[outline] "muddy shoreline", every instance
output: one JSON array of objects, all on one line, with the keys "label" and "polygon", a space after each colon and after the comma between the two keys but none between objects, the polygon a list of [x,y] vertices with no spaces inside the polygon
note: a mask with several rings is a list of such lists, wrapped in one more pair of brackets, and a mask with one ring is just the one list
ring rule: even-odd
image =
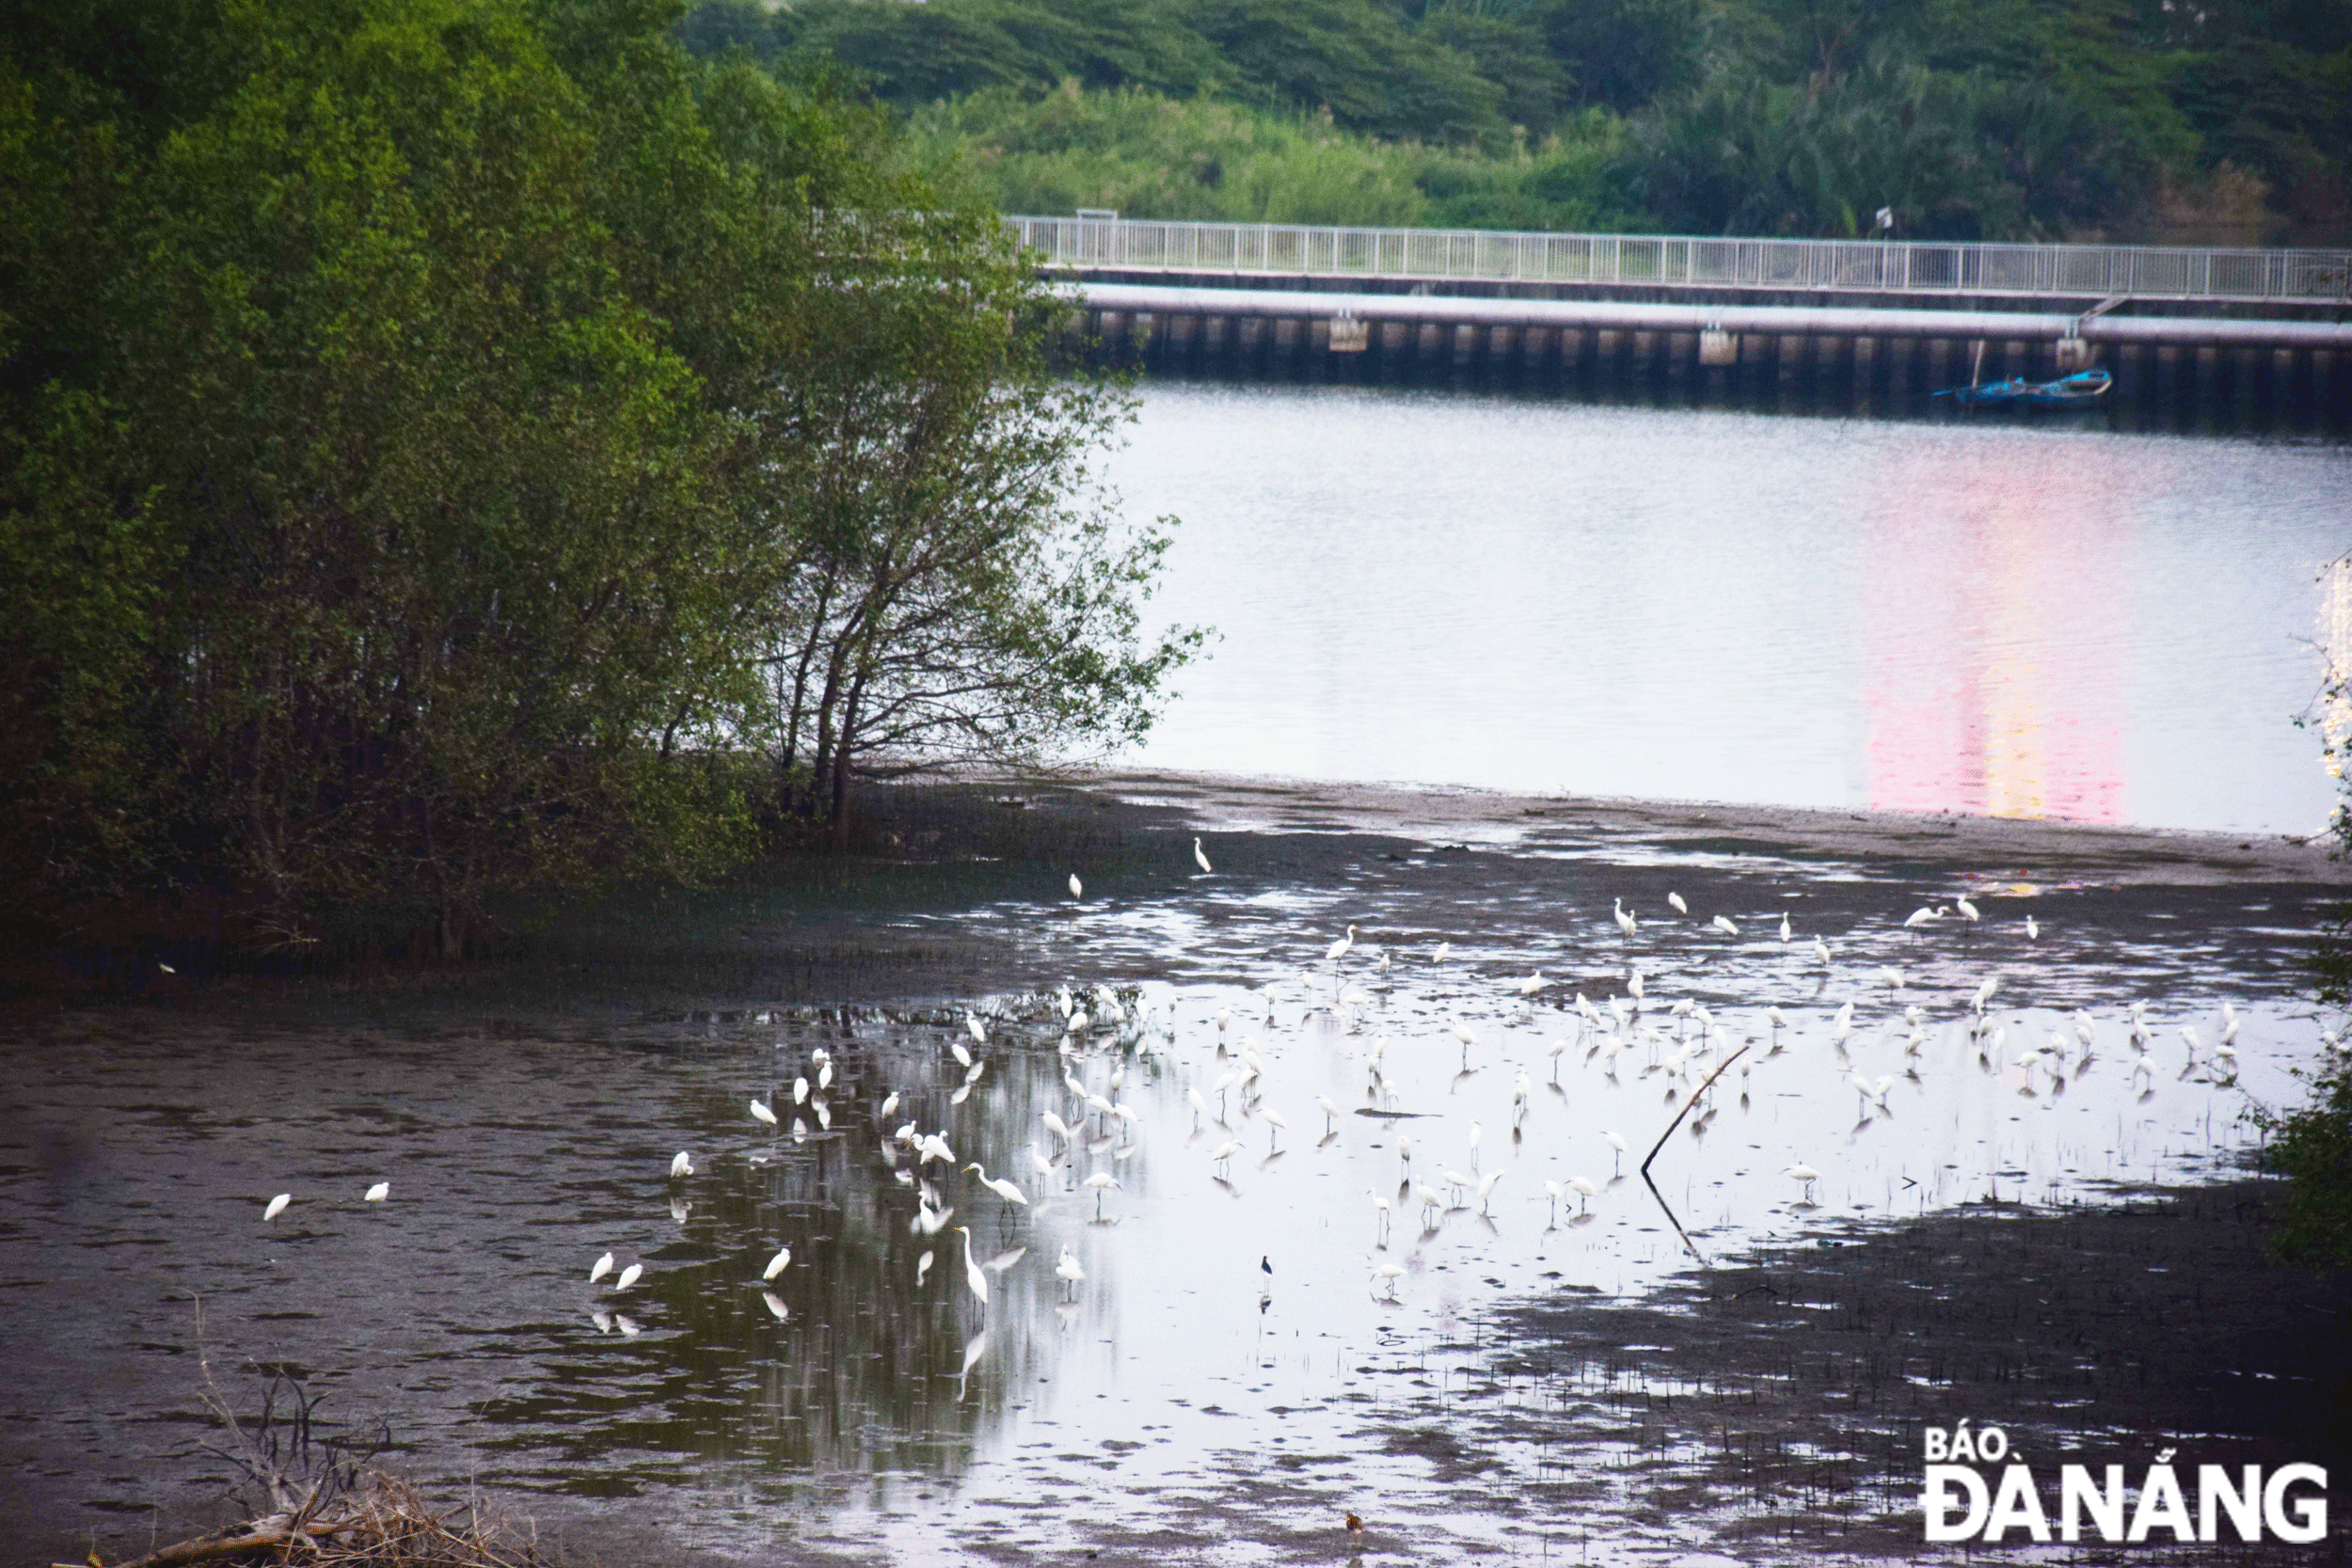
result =
[{"label": "muddy shoreline", "polygon": [[[137,938],[16,970],[12,1012],[128,999],[171,1006],[364,1005],[439,1012],[549,1005],[644,1007],[707,1006],[713,999],[824,1005],[929,1000],[991,990],[1033,958],[956,915],[1002,900],[1065,902],[1065,877],[1081,872],[1090,900],[1135,905],[1178,894],[1189,877],[1192,838],[1209,840],[1225,888],[1354,888],[1384,865],[1413,864],[1418,887],[1474,889],[1486,877],[1555,862],[1548,892],[1569,895],[1577,864],[1607,868],[1610,887],[1655,908],[1672,883],[1686,894],[1745,879],[1794,885],[1827,868],[1860,868],[1865,881],[1825,900],[1832,922],[1867,921],[1958,892],[2092,925],[2152,916],[2225,937],[2258,891],[2308,932],[2352,886],[2352,864],[2330,858],[2330,842],[1967,816],[1549,797],[1166,772],[1104,770],[1024,778],[990,777],[872,789],[863,800],[856,855],[757,862],[709,890],[654,888],[597,896],[512,896],[492,907],[489,954],[459,962],[338,960],[316,966],[250,961],[194,939]],[[2265,939],[2288,950],[2304,944],[2279,921]]]}]

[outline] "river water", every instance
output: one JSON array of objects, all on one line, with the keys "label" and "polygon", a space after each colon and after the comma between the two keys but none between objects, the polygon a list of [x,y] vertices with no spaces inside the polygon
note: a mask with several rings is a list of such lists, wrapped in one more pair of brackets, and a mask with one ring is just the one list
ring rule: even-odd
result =
[{"label": "river water", "polygon": [[2223,831],[2312,832],[2332,804],[2313,735],[2292,726],[2322,688],[2328,657],[2352,658],[2352,578],[2323,568],[2352,546],[2352,449],[2329,441],[2122,433],[2080,417],[1885,421],[1520,400],[1452,391],[1153,384],[1111,476],[1135,512],[1181,518],[1159,612],[1222,636],[1141,756],[1169,768],[1634,797],[1980,813]]},{"label": "river water", "polygon": [[[2256,1140],[2248,1101],[2287,1100],[2319,1034],[2296,955],[2326,889],[2092,887],[2088,878],[1590,832],[1567,811],[1440,835],[1286,821],[1253,835],[1140,842],[1067,897],[1065,870],[858,914],[852,944],[985,934],[999,958],[970,991],[852,1009],[730,992],[647,1007],[582,985],[577,1004],[408,1006],[382,999],[74,1011],[0,1029],[2,1522],[25,1560],[171,1535],[230,1481],[204,1386],[249,1414],[271,1373],[299,1375],[338,1432],[388,1431],[390,1464],[444,1496],[472,1491],[552,1527],[630,1528],[750,1562],[878,1550],[902,1560],[1014,1561],[1081,1547],[1126,1561],[1340,1560],[1347,1509],[1373,1519],[1372,1560],[1674,1561],[1740,1509],[1672,1511],[1631,1438],[1575,1459],[1617,1479],[1569,1514],[1531,1501],[1557,1454],[1497,1452],[1475,1504],[1455,1488],[1447,1422],[1462,1403],[1555,1397],[1492,1372],[1498,1315],[1533,1301],[1634,1302],[1684,1271],[1759,1243],[2000,1201],[2046,1208],[2214,1174]],[[1226,632],[1148,755],[1200,768],[2288,829],[2315,823],[2328,794],[2290,715],[2306,698],[2344,454],[2331,449],[1971,427],[1921,429],[1375,394],[1153,388],[1120,474],[1131,501],[1185,515],[1165,608]],[[2018,1390],[2017,1403],[2063,1423],[2064,1390]],[[1750,1545],[1740,1560],[1804,1561],[1809,1548]],[[953,1149],[927,1161],[900,1128]]]}]

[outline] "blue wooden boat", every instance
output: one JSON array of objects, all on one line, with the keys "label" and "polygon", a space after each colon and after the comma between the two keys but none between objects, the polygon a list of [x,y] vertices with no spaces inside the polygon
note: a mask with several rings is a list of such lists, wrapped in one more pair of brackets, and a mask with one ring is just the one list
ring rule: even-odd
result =
[{"label": "blue wooden boat", "polygon": [[2021,404],[2048,407],[2083,406],[2092,403],[2109,389],[2113,377],[2106,369],[2094,368],[2047,382],[2030,383],[2021,376],[2012,376],[2000,381],[1943,389],[1931,395],[1937,397],[1948,396],[1964,404],[1990,406]]},{"label": "blue wooden boat", "polygon": [[1937,390],[1932,396],[1939,397],[1948,396],[1963,404],[1978,405],[1994,405],[2010,404],[2027,394],[2032,387],[2021,376],[2013,376],[2004,380]]},{"label": "blue wooden boat", "polygon": [[2041,406],[2077,406],[2090,403],[2107,391],[2112,384],[2112,375],[2105,368],[2095,368],[2027,388],[2021,395],[2023,401]]}]

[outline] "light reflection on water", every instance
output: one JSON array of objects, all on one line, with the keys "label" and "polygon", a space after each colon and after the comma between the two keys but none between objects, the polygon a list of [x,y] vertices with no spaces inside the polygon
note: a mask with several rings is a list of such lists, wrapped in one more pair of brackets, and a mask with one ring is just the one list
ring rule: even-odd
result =
[{"label": "light reflection on water", "polygon": [[[2217,1037],[2219,996],[2238,1000],[2243,1088],[2275,1101],[2316,1031],[2307,1010],[2231,943],[2296,912],[2249,909],[2231,929],[2149,918],[2137,937],[2071,928],[2048,903],[1985,897],[1986,924],[1905,934],[1897,916],[1830,913],[1831,902],[1876,887],[1754,860],[1715,881],[1744,934],[1732,940],[1643,896],[1641,931],[1628,943],[1588,887],[1570,905],[1548,864],[1502,855],[1474,915],[1415,897],[1410,863],[1346,887],[1072,906],[1000,904],[992,916],[1068,960],[1035,984],[1152,973],[1127,998],[1163,1028],[1058,1052],[1060,1011],[1041,994],[973,1000],[994,1020],[980,1078],[961,1103],[960,1010],[708,1014],[585,1029],[545,1019],[440,1037],[372,1027],[231,1029],[135,1015],[98,1018],[73,1053],[15,1040],[4,1064],[22,1108],[0,1196],[12,1309],[0,1347],[20,1369],[0,1415],[47,1413],[46,1459],[89,1466],[87,1495],[135,1505],[155,1478],[208,1474],[189,1364],[199,1294],[215,1365],[291,1363],[348,1418],[390,1418],[411,1469],[445,1483],[650,1502],[689,1540],[745,1549],[823,1527],[935,1552],[946,1528],[982,1550],[1131,1513],[1204,1503],[1288,1455],[1340,1505],[1359,1490],[1427,1517],[1432,1560],[1514,1536],[1509,1516],[1455,1506],[1422,1457],[1384,1446],[1420,1402],[1480,1383],[1486,1312],[1537,1291],[1631,1297],[1685,1266],[1686,1251],[1633,1172],[1680,1106],[1658,1063],[1706,1035],[1674,1002],[1706,1004],[1750,1070],[1727,1073],[1704,1130],[1673,1132],[1654,1169],[1661,1196],[1710,1256],[1828,1221],[1918,1213],[1991,1195],[2042,1203],[2190,1173],[2248,1139],[2236,1089],[2184,1069],[2183,1023]],[[1639,962],[1661,1042],[1634,1037],[1609,1076],[1569,998],[1619,996],[1624,964]],[[1062,1073],[1138,1113],[1131,1129],[1084,1128],[1080,1149],[1045,1182],[1026,1164],[1047,1109],[1078,1119]],[[1030,1204],[1012,1210],[964,1174],[888,1148],[875,1108],[896,1091],[907,1120],[1025,1187]],[[2097,1062],[2056,1089],[2016,1061],[2083,1006],[2096,1011]],[[954,1228],[917,1233],[917,1180],[933,1180],[982,1259],[1025,1247],[977,1309]],[[1185,1095],[1231,1070],[1248,1037],[1263,1054],[1263,1101],[1200,1126]],[[1412,1179],[1504,1172],[1483,1213],[1473,1196],[1422,1225],[1397,1139],[1413,1140]],[[2137,1094],[2121,1004],[2155,996],[2153,1092]],[[1961,1026],[1965,998],[1994,975],[2003,1046],[1979,1051]],[[834,1060],[828,1132],[791,1091],[820,1047]],[[604,1249],[647,1272],[626,1294],[585,1278]],[[1541,1187],[1581,1174],[1603,1187],[1587,1219]],[[1349,919],[1366,931],[1336,973],[1322,946]],[[1512,983],[1537,969],[1575,980],[1523,1003]],[[1801,1160],[1823,1171],[1810,1210],[1782,1168]],[[1895,1080],[1867,1115],[1849,1074]],[[1087,1272],[1071,1291],[1051,1272],[1066,1245]],[[1836,1007],[1857,1009],[1844,1054],[1829,1039]],[[786,1118],[772,1134],[747,1115],[755,1095]],[[1915,1055],[1898,1007],[1931,1015]],[[295,1207],[265,1227],[261,1203],[287,1189]],[[771,1286],[760,1268],[786,1243],[793,1262]],[[124,1433],[153,1446],[121,1477]],[[1209,1157],[1229,1137],[1241,1146],[1218,1180]],[[2028,906],[2051,920],[2038,942],[2021,934]],[[1516,1137],[1514,1086],[1523,1071],[1532,1093]],[[1099,1197],[1077,1183],[1098,1170],[1120,1182]],[[1792,1016],[1774,1054],[1768,1003]],[[358,1201],[374,1180],[393,1183],[389,1205]],[[1813,933],[1832,934],[1834,966],[1811,957]],[[1388,1303],[1373,1271],[1403,1268]]]},{"label": "light reflection on water", "polygon": [[2311,649],[2322,563],[2344,552],[2352,449],[2318,444],[2195,439],[1982,422],[1934,428],[1746,414],[1521,403],[1448,393],[1154,384],[1113,477],[1134,511],[1182,518],[1157,612],[1223,634],[1140,757],[1163,768],[1811,806],[1866,805],[2219,830],[2313,831],[2332,799],[2312,738],[2288,723],[2318,694],[2323,662]]}]

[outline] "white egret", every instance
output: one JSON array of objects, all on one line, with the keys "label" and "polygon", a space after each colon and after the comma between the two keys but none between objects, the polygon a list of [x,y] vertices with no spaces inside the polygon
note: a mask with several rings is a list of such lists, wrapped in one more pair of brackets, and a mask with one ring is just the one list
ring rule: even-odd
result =
[{"label": "white egret", "polygon": [[1472,1158],[1473,1171],[1477,1168],[1478,1155],[1482,1138],[1482,1130],[1480,1124],[1473,1120],[1470,1125],[1468,1136],[1468,1147]]},{"label": "white egret", "polygon": [[1506,1173],[1501,1170],[1487,1174],[1478,1182],[1477,1191],[1481,1213],[1486,1212],[1490,1196],[1496,1185]]},{"label": "white egret", "polygon": [[1954,907],[1971,925],[1979,923],[1980,916],[1977,906],[1964,895],[1955,895]]},{"label": "white egret", "polygon": [[974,1162],[964,1167],[965,1171],[978,1173],[980,1184],[993,1192],[1009,1205],[1027,1206],[1027,1199],[1016,1183],[1005,1179],[989,1179],[981,1163]]},{"label": "white egret", "polygon": [[1478,1043],[1478,1037],[1469,1024],[1456,1016],[1451,1020],[1451,1031],[1462,1046],[1462,1066],[1467,1070],[1467,1057],[1469,1050]]},{"label": "white egret", "polygon": [[1785,943],[1790,941],[1792,936],[1791,925],[1786,912],[1780,918],[1778,929],[1778,939],[1781,942]]},{"label": "white egret", "polygon": [[989,1299],[989,1283],[986,1272],[974,1260],[971,1249],[971,1235],[967,1227],[955,1227],[963,1238],[964,1264],[968,1288],[979,1302],[984,1317]]},{"label": "white egret", "polygon": [[783,1246],[771,1259],[766,1265],[761,1275],[763,1281],[773,1281],[788,1264],[792,1255],[792,1249],[787,1244]]},{"label": "white egret", "polygon": [[1820,1173],[1809,1165],[1799,1163],[1785,1168],[1782,1174],[1801,1181],[1804,1188],[1804,1201],[1810,1201],[1813,1184],[1820,1179]]},{"label": "white egret", "polygon": [[291,1193],[280,1193],[270,1199],[265,1207],[262,1218],[264,1222],[272,1221],[281,1213],[291,1204]]},{"label": "white egret", "polygon": [[1026,1148],[1027,1156],[1033,1170],[1041,1178],[1051,1176],[1054,1163],[1041,1153],[1033,1140]]},{"label": "white egret", "polygon": [[607,1250],[593,1265],[588,1277],[590,1284],[596,1283],[612,1272],[615,1264],[614,1255]]},{"label": "white egret", "polygon": [[985,1045],[987,1040],[987,1032],[984,1025],[975,1013],[968,1009],[965,1013],[966,1027],[976,1042]]},{"label": "white egret", "polygon": [[390,1189],[389,1181],[379,1181],[367,1188],[363,1196],[363,1201],[373,1203],[380,1203],[388,1200]]},{"label": "white egret", "polygon": [[1046,1127],[1062,1140],[1066,1146],[1073,1136],[1073,1131],[1057,1113],[1049,1110],[1042,1113],[1042,1119]]},{"label": "white egret", "polygon": [[1551,1220],[1556,1225],[1558,1204],[1565,1195],[1565,1189],[1556,1180],[1547,1179],[1542,1184],[1545,1191],[1551,1203]]},{"label": "white egret", "polygon": [[1813,942],[1813,954],[1816,961],[1827,968],[1832,962],[1831,953],[1825,942],[1817,935]]},{"label": "white egret", "polygon": [[918,1256],[915,1285],[919,1288],[922,1284],[928,1272],[934,1262],[934,1251],[926,1250]]},{"label": "white egret", "polygon": [[1319,1109],[1323,1111],[1327,1117],[1327,1132],[1335,1132],[1337,1120],[1342,1111],[1326,1096],[1318,1095],[1315,1101]]},{"label": "white egret", "polygon": [[1604,1130],[1600,1134],[1615,1152],[1617,1159],[1616,1169],[1621,1172],[1622,1156],[1629,1147],[1627,1141],[1621,1133],[1613,1131]]},{"label": "white egret", "polygon": [[616,1281],[614,1288],[615,1291],[626,1291],[631,1289],[643,1275],[644,1267],[639,1263],[632,1263],[623,1270]]},{"label": "white egret", "polygon": [[1083,898],[1083,884],[1077,874],[1073,871],[1068,878],[1068,885],[1071,896],[1074,899]]},{"label": "white egret", "polygon": [[1327,963],[1334,964],[1351,950],[1355,940],[1357,927],[1352,924],[1347,927],[1345,935],[1329,944],[1326,956]]},{"label": "white egret", "polygon": [[675,1179],[691,1176],[693,1172],[693,1167],[689,1151],[681,1150],[675,1156],[670,1167],[670,1176]]},{"label": "white egret", "polygon": [[882,1103],[878,1114],[878,1119],[885,1119],[895,1113],[900,1101],[900,1097],[897,1091],[893,1091]]},{"label": "white egret", "polygon": [[1241,1146],[1237,1141],[1229,1139],[1212,1151],[1210,1157],[1213,1165],[1227,1164],[1232,1156],[1239,1151]]},{"label": "white egret", "polygon": [[951,1053],[960,1066],[967,1069],[971,1067],[974,1059],[969,1050],[960,1041],[952,1041],[950,1047]]},{"label": "white egret", "polygon": [[1409,1168],[1412,1156],[1412,1144],[1408,1136],[1398,1136],[1397,1147],[1401,1163]]},{"label": "white egret", "polygon": [[1667,902],[1677,913],[1687,915],[1689,911],[1687,903],[1677,892],[1670,892],[1667,895]]},{"label": "white egret", "polygon": [[768,1126],[773,1127],[777,1125],[778,1119],[775,1113],[770,1105],[754,1097],[749,1102],[750,1113],[754,1118]]},{"label": "white egret", "polygon": [[1451,941],[1441,941],[1432,952],[1431,961],[1442,963],[1451,956],[1452,948]]},{"label": "white egret", "polygon": [[1922,906],[1908,915],[1902,924],[1906,929],[1918,929],[1936,921],[1939,917],[1939,911],[1927,906]]},{"label": "white egret", "polygon": [[1548,983],[1538,968],[1527,977],[1517,982],[1517,992],[1522,996],[1532,996],[1540,992]]},{"label": "white egret", "polygon": [[1614,920],[1619,927],[1623,936],[1629,938],[1636,934],[1638,924],[1635,914],[1624,908],[1621,897],[1613,899]]},{"label": "white egret", "polygon": [[1269,1126],[1269,1153],[1273,1152],[1279,1131],[1287,1129],[1286,1119],[1278,1112],[1269,1107],[1263,1107],[1261,1113]]},{"label": "white egret", "polygon": [[1200,871],[1205,874],[1212,872],[1213,868],[1202,847],[1201,840],[1197,835],[1193,841],[1193,857]]},{"label": "white egret", "polygon": [[793,1085],[794,1105],[805,1103],[809,1098],[810,1086],[804,1076],[796,1076]]},{"label": "white egret", "polygon": [[1450,1188],[1459,1191],[1466,1191],[1476,1186],[1475,1178],[1449,1169],[1440,1170],[1440,1176]]},{"label": "white egret", "polygon": [[1195,1112],[1195,1125],[1197,1129],[1200,1122],[1208,1114],[1208,1110],[1205,1099],[1196,1085],[1186,1090],[1186,1098]]},{"label": "white egret", "polygon": [[1073,1249],[1065,1244],[1054,1271],[1057,1278],[1072,1286],[1083,1283],[1086,1274],[1076,1255]]},{"label": "white egret", "polygon": [[1087,1178],[1081,1186],[1097,1191],[1098,1199],[1097,1217],[1101,1218],[1103,1199],[1108,1190],[1121,1187],[1121,1183],[1115,1178],[1105,1173],[1098,1172]]},{"label": "white egret", "polygon": [[1387,1299],[1395,1300],[1395,1282],[1406,1272],[1400,1265],[1390,1263],[1381,1265],[1375,1270],[1373,1277],[1380,1282],[1385,1290]]},{"label": "white egret", "polygon": [[821,1091],[830,1087],[834,1075],[832,1062],[827,1059],[820,1062],[817,1083],[818,1091]]},{"label": "white egret", "polygon": [[1740,934],[1738,926],[1725,915],[1716,914],[1709,923],[1711,927],[1727,936],[1736,937]]},{"label": "white egret", "polygon": [[1570,1178],[1567,1186],[1579,1194],[1581,1199],[1580,1212],[1588,1212],[1590,1199],[1600,1192],[1598,1185],[1584,1176],[1578,1175]]},{"label": "white egret", "polygon": [[2028,939],[2033,940],[2038,939],[2039,929],[2038,922],[2032,914],[2028,913],[2026,917],[2025,923]]}]

